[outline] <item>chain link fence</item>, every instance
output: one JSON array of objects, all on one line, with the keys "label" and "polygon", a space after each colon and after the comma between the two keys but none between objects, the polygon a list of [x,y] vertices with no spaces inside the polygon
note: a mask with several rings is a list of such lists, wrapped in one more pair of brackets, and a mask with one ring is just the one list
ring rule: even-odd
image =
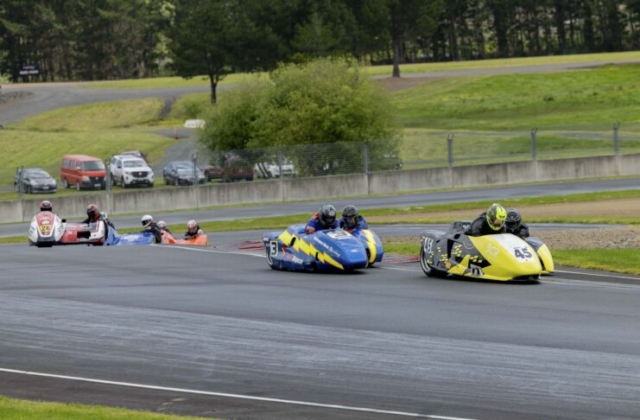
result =
[{"label": "chain link fence", "polygon": [[611,126],[591,126],[582,131],[574,131],[558,128],[541,130],[534,127],[527,131],[508,131],[492,132],[407,130],[403,140],[389,140],[364,143],[356,142],[314,144],[262,149],[220,151],[214,152],[200,149],[199,165],[216,168],[216,177],[226,181],[325,176],[329,175],[367,173],[386,171],[521,161],[542,160],[640,153],[640,125],[632,126],[633,130],[623,131],[621,125],[617,123]]}]

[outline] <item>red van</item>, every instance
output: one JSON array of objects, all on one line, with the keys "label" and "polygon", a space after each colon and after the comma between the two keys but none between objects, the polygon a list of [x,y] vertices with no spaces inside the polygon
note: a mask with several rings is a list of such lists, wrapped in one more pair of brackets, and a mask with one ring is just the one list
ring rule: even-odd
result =
[{"label": "red van", "polygon": [[106,189],[106,170],[104,162],[98,158],[85,155],[64,155],[61,163],[60,174],[62,184],[65,188],[69,188],[75,186],[77,190],[86,189]]}]

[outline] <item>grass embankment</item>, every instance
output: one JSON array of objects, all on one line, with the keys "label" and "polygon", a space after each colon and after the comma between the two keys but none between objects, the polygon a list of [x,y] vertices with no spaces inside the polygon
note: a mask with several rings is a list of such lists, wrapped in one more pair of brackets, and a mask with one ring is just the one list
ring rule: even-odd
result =
[{"label": "grass embankment", "polygon": [[8,398],[0,396],[0,412],[3,420],[67,420],[71,419],[76,420],[190,420],[201,419],[201,417],[193,417],[177,416],[107,407],[75,404],[48,403],[42,402],[33,402]]},{"label": "grass embankment", "polygon": [[175,143],[173,139],[151,133],[154,129],[151,125],[156,121],[164,102],[158,99],[143,99],[100,103],[56,109],[30,118],[0,130],[0,143],[2,150],[0,157],[0,185],[13,185],[14,172],[18,166],[33,167],[42,167],[59,181],[59,168],[62,155],[69,153],[85,154],[107,159],[113,155],[126,150],[142,150],[148,154],[151,164],[163,156],[165,149]]},{"label": "grass embankment", "polygon": [[[640,65],[620,65],[601,68],[567,72],[466,77],[432,80],[391,94],[400,120],[405,127],[400,156],[406,163],[406,169],[426,166],[425,162],[447,159],[447,134],[454,131],[454,164],[478,163],[491,160],[528,159],[531,153],[530,128],[538,126],[537,152],[540,158],[581,156],[613,152],[612,129],[614,123],[621,122],[620,136],[640,133],[640,84],[638,77]],[[173,126],[209,107],[209,93],[184,95],[175,103],[168,117],[160,122],[158,118],[164,103],[158,99],[121,101],[58,109],[33,117],[0,132],[0,141],[4,152],[0,156],[0,184],[12,185],[16,166],[40,166],[57,176],[60,156],[65,153],[85,153],[105,158],[124,149],[141,149],[148,153],[153,164],[175,140],[149,133],[161,126]],[[124,81],[122,87],[138,87],[140,83],[148,83],[150,87],[158,87],[175,82],[172,78],[158,80]],[[640,140],[623,140],[620,147],[623,153],[640,152]],[[491,67],[497,62],[449,63],[460,68],[472,68],[484,65]],[[227,80],[239,84],[259,77],[254,75],[235,75]],[[591,138],[576,138],[565,131],[590,131]],[[597,55],[602,62],[610,61],[619,55]],[[542,64],[555,61],[538,58],[534,62]],[[577,55],[575,60],[593,61]],[[221,90],[220,101],[227,94]]]}]

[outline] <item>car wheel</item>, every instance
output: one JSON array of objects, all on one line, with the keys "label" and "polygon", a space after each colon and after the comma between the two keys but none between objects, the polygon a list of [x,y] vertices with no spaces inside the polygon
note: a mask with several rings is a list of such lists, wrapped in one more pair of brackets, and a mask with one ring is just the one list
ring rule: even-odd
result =
[{"label": "car wheel", "polygon": [[26,193],[31,194],[33,194],[33,188],[30,184],[26,189]]},{"label": "car wheel", "polygon": [[275,270],[275,269],[279,268],[278,267],[272,257],[270,251],[269,247],[267,247],[266,252],[267,262],[269,266],[270,267]]},{"label": "car wheel", "polygon": [[120,184],[121,188],[123,188],[123,189],[127,187],[125,182],[124,177],[121,177]]},{"label": "car wheel", "polygon": [[164,181],[165,185],[169,185],[170,184],[168,179],[165,177],[164,176]]},{"label": "car wheel", "polygon": [[447,273],[435,268],[431,266],[427,260],[430,256],[427,256],[423,245],[421,243],[420,254],[420,264],[423,271],[428,277],[437,277],[439,278],[446,277]]},{"label": "car wheel", "polygon": [[81,190],[81,182],[79,181],[77,182],[76,183],[76,190],[79,191]]},{"label": "car wheel", "polygon": [[64,188],[70,188],[70,187],[69,183],[67,179],[63,179],[62,182]]}]

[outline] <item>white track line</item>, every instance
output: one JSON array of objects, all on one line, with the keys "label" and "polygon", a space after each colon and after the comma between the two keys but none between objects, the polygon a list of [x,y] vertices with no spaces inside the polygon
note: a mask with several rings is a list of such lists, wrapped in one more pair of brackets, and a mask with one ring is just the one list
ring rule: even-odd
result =
[{"label": "white track line", "polygon": [[573,271],[557,270],[553,272],[556,273],[560,273],[580,275],[596,277],[614,278],[618,279],[631,280],[639,280],[637,276],[635,277],[622,276],[622,275],[607,274],[589,273]]},{"label": "white track line", "polygon": [[432,419],[437,420],[473,420],[466,418],[431,415],[427,415],[416,413],[397,411],[382,410],[370,408],[328,404],[272,398],[251,396],[236,394],[213,392],[189,389],[166,387],[134,383],[113,381],[71,376],[50,374],[28,371],[0,368],[0,372],[58,379],[93,383],[143,389],[202,395],[268,402],[323,408],[391,415],[408,417]]}]

